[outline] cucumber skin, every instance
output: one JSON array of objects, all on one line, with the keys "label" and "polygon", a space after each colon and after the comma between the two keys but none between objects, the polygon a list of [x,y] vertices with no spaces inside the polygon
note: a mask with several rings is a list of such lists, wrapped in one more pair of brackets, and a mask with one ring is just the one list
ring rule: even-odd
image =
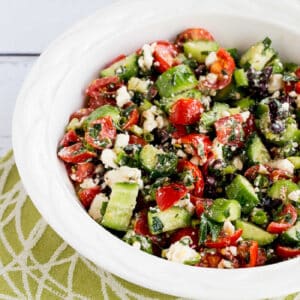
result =
[{"label": "cucumber skin", "polygon": [[271,160],[271,158],[266,147],[265,146],[257,135],[252,135],[254,136],[251,136],[246,146],[246,154],[248,158],[249,163],[252,164],[259,163],[263,164],[266,163]]},{"label": "cucumber skin", "polygon": [[187,57],[190,57],[201,63],[204,63],[207,56],[207,52],[217,51],[219,47],[217,43],[213,41],[188,41],[183,44],[183,46],[184,52]]},{"label": "cucumber skin", "polygon": [[286,196],[288,196],[288,194],[294,191],[299,189],[298,185],[290,180],[286,180],[282,179],[277,181],[269,188],[268,192],[268,196],[272,198],[273,199],[281,199],[281,197],[280,197],[282,193],[281,190],[282,188],[286,188]]},{"label": "cucumber skin", "polygon": [[137,183],[121,182],[123,183],[115,183],[112,187],[112,192],[104,215],[101,224],[105,227],[116,230],[121,231],[127,231],[132,215],[134,209],[136,204],[136,200],[138,193],[139,187]]},{"label": "cucumber skin", "polygon": [[156,86],[161,97],[172,97],[184,91],[192,89],[196,87],[198,83],[197,79],[192,71],[188,66],[184,65],[179,65],[169,69],[163,73],[159,76],[156,82]]},{"label": "cucumber skin", "polygon": [[190,226],[191,222],[191,216],[188,211],[183,208],[174,206],[163,211],[154,212],[150,211],[148,213],[148,219],[149,229],[152,234],[160,234],[160,233]]},{"label": "cucumber skin", "polygon": [[246,72],[245,73],[244,69],[236,69],[234,72],[234,77],[236,84],[237,87],[244,87],[248,86],[248,80]]},{"label": "cucumber skin", "polygon": [[237,229],[241,229],[243,230],[242,237],[243,239],[248,240],[253,240],[257,241],[260,246],[268,245],[269,244],[273,242],[277,236],[278,235],[271,234],[257,226],[251,223],[245,221],[239,220],[237,220],[235,224]]},{"label": "cucumber skin", "polygon": [[236,200],[241,204],[242,212],[246,214],[249,214],[252,210],[259,202],[259,200],[257,196],[254,191],[254,189],[250,182],[243,176],[241,175],[237,175],[233,180],[226,188],[226,193],[228,198],[230,199],[234,199]]},{"label": "cucumber skin", "polygon": [[[281,234],[280,239],[280,241],[284,244],[295,246],[300,246],[300,221],[298,221],[295,225],[285,232]],[[299,233],[299,237],[297,237],[296,232],[297,230]]]}]

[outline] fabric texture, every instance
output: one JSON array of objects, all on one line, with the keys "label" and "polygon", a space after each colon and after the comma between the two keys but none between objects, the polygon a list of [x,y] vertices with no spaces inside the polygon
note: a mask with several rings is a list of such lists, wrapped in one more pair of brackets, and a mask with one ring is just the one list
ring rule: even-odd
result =
[{"label": "fabric texture", "polygon": [[[80,255],[63,241],[47,224],[36,209],[22,186],[14,160],[12,151],[0,160],[0,299],[111,299],[162,299],[166,300],[177,298],[151,291],[127,282],[101,269],[85,258]],[[300,295],[285,296],[285,300],[300,300]]]}]

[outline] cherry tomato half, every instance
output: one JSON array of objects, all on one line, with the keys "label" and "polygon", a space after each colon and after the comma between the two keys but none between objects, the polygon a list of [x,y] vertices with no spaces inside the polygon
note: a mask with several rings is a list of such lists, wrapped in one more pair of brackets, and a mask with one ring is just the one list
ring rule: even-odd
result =
[{"label": "cherry tomato half", "polygon": [[85,134],[85,139],[87,143],[97,149],[102,149],[111,147],[115,138],[116,138],[116,129],[110,116],[105,116],[92,122],[87,129],[86,133]]},{"label": "cherry tomato half", "polygon": [[300,255],[300,248],[292,248],[279,245],[278,245],[275,250],[276,253],[279,257],[284,258],[292,258]]},{"label": "cherry tomato half", "polygon": [[243,119],[241,115],[239,114],[235,114],[235,115],[224,117],[216,121],[214,125],[215,126],[217,138],[220,143],[239,147],[243,145],[244,137],[243,123]]},{"label": "cherry tomato half", "polygon": [[166,71],[173,66],[174,66],[175,61],[175,57],[176,57],[178,53],[176,48],[175,45],[167,41],[157,41],[156,44],[153,54],[154,60],[157,64],[153,64],[158,66],[154,67],[158,70],[158,72],[162,73]]},{"label": "cherry tomato half", "polygon": [[71,115],[69,119],[69,121],[70,121],[75,118],[76,118],[80,121],[82,118],[87,116],[91,114],[90,113],[94,110],[91,108],[82,108],[72,114]]},{"label": "cherry tomato half", "polygon": [[171,134],[172,138],[177,139],[178,139],[188,134],[185,126],[183,125],[179,125],[173,124],[174,130]]},{"label": "cherry tomato half", "polygon": [[267,230],[268,232],[276,234],[279,234],[287,230],[293,226],[297,220],[297,212],[296,208],[292,205],[290,204],[286,204],[283,209],[279,215],[279,220],[277,221],[273,221],[268,225]]},{"label": "cherry tomato half", "polygon": [[115,99],[116,95],[116,91],[120,88],[122,84],[118,76],[111,76],[113,77],[109,77],[99,78],[93,81],[86,90],[86,95],[89,96],[88,103],[88,107],[94,109],[95,109],[106,104],[108,104],[115,105],[116,101]]},{"label": "cherry tomato half", "polygon": [[192,176],[193,176],[194,180],[193,184],[194,188],[192,191],[192,194],[198,197],[202,197],[203,196],[204,186],[204,181],[202,173],[198,167],[191,162],[186,160],[180,160],[177,166],[178,172],[182,172],[187,171],[191,172]]},{"label": "cherry tomato half", "polygon": [[189,99],[180,99],[175,102],[172,106],[170,111],[170,115],[169,119],[172,124],[181,125],[191,125],[199,121],[201,115],[204,110],[203,106],[200,101],[199,101],[195,99]]},{"label": "cherry tomato half", "polygon": [[63,147],[63,148],[59,150],[58,154],[59,158],[68,163],[78,163],[87,161],[87,160],[95,157],[98,155],[94,152],[90,151],[85,148],[81,142],[77,143],[67,147]]},{"label": "cherry tomato half", "polygon": [[78,196],[81,202],[86,209],[90,206],[93,200],[98,193],[100,193],[101,190],[99,186],[95,186],[90,188],[84,189],[80,189],[78,192]]},{"label": "cherry tomato half", "polygon": [[204,212],[209,207],[213,204],[213,200],[208,198],[204,198],[193,196],[195,195],[190,195],[190,199],[191,201],[195,206],[195,212],[198,217],[200,217]]},{"label": "cherry tomato half", "polygon": [[200,40],[213,41],[214,39],[212,35],[205,29],[201,28],[188,28],[179,34],[176,39],[175,43],[181,45],[185,42],[188,41],[196,41]]},{"label": "cherry tomato half", "polygon": [[198,247],[198,239],[199,241],[198,235],[198,231],[196,228],[190,227],[185,227],[187,228],[182,228],[174,232],[170,237],[170,242],[173,243],[174,243],[181,240],[184,237],[190,237],[192,241],[192,242],[190,245],[190,247],[194,249]]},{"label": "cherry tomato half", "polygon": [[230,236],[219,237],[216,241],[208,240],[205,242],[205,246],[211,248],[223,248],[227,246],[234,245],[235,245],[237,241],[241,236],[243,231],[241,230],[243,229],[237,229],[234,234]]},{"label": "cherry tomato half", "polygon": [[146,211],[142,211],[140,212],[139,212],[135,221],[134,225],[134,229],[135,233],[145,236],[150,236],[151,234],[149,230],[147,217],[147,213]]},{"label": "cherry tomato half", "polygon": [[65,147],[70,146],[68,145],[73,144],[77,142],[80,142],[80,139],[74,130],[69,130],[69,131],[65,133],[65,134],[60,142],[60,146]]},{"label": "cherry tomato half", "polygon": [[128,104],[125,108],[125,110],[130,110],[128,114],[128,118],[124,125],[122,127],[123,130],[128,129],[132,126],[137,124],[139,120],[139,114],[138,110],[135,105],[134,106],[131,102],[128,107]]},{"label": "cherry tomato half", "polygon": [[187,189],[184,185],[175,183],[171,183],[171,184],[164,186],[158,188],[156,192],[156,201],[158,205],[158,206],[161,210],[165,210],[173,205],[187,194],[188,190]]},{"label": "cherry tomato half", "polygon": [[130,135],[129,140],[129,144],[138,144],[142,146],[146,145],[147,143],[144,139],[135,135]]},{"label": "cherry tomato half", "polygon": [[222,89],[228,85],[230,84],[232,77],[233,72],[235,68],[235,64],[234,60],[229,53],[225,49],[221,48],[217,51],[216,56],[217,54],[217,59],[211,66],[210,65],[209,72],[214,74],[218,76],[215,82],[212,82],[208,80],[203,81],[203,85],[208,88],[217,90]]},{"label": "cherry tomato half", "polygon": [[85,179],[93,174],[95,169],[95,165],[93,163],[89,162],[82,162],[84,163],[79,163],[72,167],[71,170],[71,174],[69,175],[73,175],[71,177],[72,180],[77,182],[80,183]]}]

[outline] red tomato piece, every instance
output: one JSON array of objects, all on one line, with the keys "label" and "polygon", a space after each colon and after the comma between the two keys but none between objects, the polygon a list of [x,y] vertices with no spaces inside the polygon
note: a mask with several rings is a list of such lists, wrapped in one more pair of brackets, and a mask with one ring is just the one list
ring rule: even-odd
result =
[{"label": "red tomato piece", "polygon": [[295,90],[297,94],[300,94],[300,82],[297,82],[295,85]]},{"label": "red tomato piece", "polygon": [[86,95],[89,96],[88,105],[89,108],[95,109],[106,104],[108,104],[115,105],[116,103],[115,96],[116,98],[116,91],[120,88],[122,84],[118,76],[111,76],[113,77],[109,77],[99,78],[93,81],[86,90]]},{"label": "red tomato piece", "polygon": [[128,120],[127,121],[123,126],[122,128],[123,130],[128,129],[132,126],[137,124],[139,120],[139,113],[137,108],[133,108],[130,113],[129,116]]},{"label": "red tomato piece", "polygon": [[205,29],[201,28],[188,28],[179,34],[176,39],[175,43],[181,45],[185,42],[188,41],[195,41],[200,40],[213,41],[214,39],[212,35]]},{"label": "red tomato piece", "polygon": [[78,191],[78,196],[81,202],[86,209],[88,209],[96,195],[101,192],[100,186],[97,186],[89,188],[85,189],[82,189]]},{"label": "red tomato piece", "polygon": [[186,135],[187,135],[187,131],[185,126],[183,125],[179,125],[173,124],[173,126],[175,129],[172,133],[172,138],[178,139]]},{"label": "red tomato piece", "polygon": [[200,101],[199,101],[195,99],[189,99],[180,99],[175,102],[172,106],[170,111],[170,115],[169,119],[172,124],[181,125],[191,125],[199,121],[201,115],[204,110],[203,106]]},{"label": "red tomato piece", "polygon": [[204,198],[197,197],[193,195],[190,195],[190,199],[191,201],[195,206],[195,212],[198,217],[200,217],[206,209],[212,205],[213,204],[213,200],[212,199]]},{"label": "red tomato piece", "polygon": [[81,142],[77,143],[67,147],[63,147],[63,148],[59,150],[58,154],[59,158],[68,163],[79,163],[87,161],[87,160],[95,157],[98,155],[94,152],[90,151],[85,148]]},{"label": "red tomato piece", "polygon": [[255,123],[255,119],[253,115],[251,113],[249,117],[243,124],[243,128],[245,136],[245,139],[253,133],[256,129]]},{"label": "red tomato piece", "polygon": [[220,143],[239,147],[243,145],[244,140],[243,119],[241,115],[239,114],[235,114],[235,115],[224,117],[215,122],[214,126],[215,126],[217,138]]},{"label": "red tomato piece", "polygon": [[190,247],[194,249],[198,247],[198,239],[199,241],[198,235],[198,231],[196,228],[190,227],[185,227],[187,228],[183,228],[176,231],[170,236],[170,242],[173,243],[174,243],[181,240],[184,237],[190,237],[192,241],[192,242],[190,245]]},{"label": "red tomato piece", "polygon": [[192,147],[192,150],[190,154],[198,156],[203,158],[207,158],[208,157],[211,150],[212,142],[211,142],[209,137],[203,134],[189,134],[185,136],[178,139],[178,143],[188,146],[188,145]]},{"label": "red tomato piece", "polygon": [[[255,179],[259,173],[260,171],[260,165],[255,165],[253,166],[252,166],[245,171],[244,176],[248,178],[251,181],[255,180]],[[263,165],[263,166],[267,171],[268,173],[273,172],[273,168],[272,168],[267,165]]]},{"label": "red tomato piece", "polygon": [[172,206],[187,194],[188,190],[187,189],[184,185],[175,183],[171,183],[171,184],[164,186],[158,188],[156,192],[156,201],[158,205],[158,206],[161,210],[165,210],[170,207]]},{"label": "red tomato piece", "polygon": [[74,172],[71,172],[72,177],[71,178],[72,180],[81,183],[85,179],[93,174],[95,169],[95,165],[93,163],[89,162],[82,162],[84,163],[79,163],[72,168],[73,169],[75,169]]},{"label": "red tomato piece", "polygon": [[60,142],[60,146],[65,147],[70,146],[68,145],[73,144],[77,142],[80,142],[80,139],[74,130],[70,130],[66,133],[65,134]]},{"label": "red tomato piece", "polygon": [[286,171],[278,169],[277,169],[273,171],[272,171],[269,177],[272,182],[279,181],[277,180],[284,179],[288,179],[294,177],[291,174]]},{"label": "red tomato piece", "polygon": [[252,242],[249,248],[249,261],[247,265],[246,263],[246,267],[255,267],[257,263],[258,255],[258,250],[259,250],[257,241],[252,241]]},{"label": "red tomato piece", "polygon": [[295,72],[295,74],[300,80],[300,67],[298,67]]},{"label": "red tomato piece", "polygon": [[295,89],[295,83],[293,82],[284,82],[284,88],[285,94],[288,94]]},{"label": "red tomato piece", "polygon": [[82,108],[72,114],[71,115],[69,119],[69,121],[70,121],[75,118],[76,118],[80,121],[82,118],[87,116],[91,114],[90,113],[94,110],[91,108]]},{"label": "red tomato piece", "polygon": [[279,245],[278,245],[275,250],[276,253],[279,257],[284,258],[292,258],[300,255],[300,248],[292,248]]},{"label": "red tomato piece", "polygon": [[92,122],[88,128],[85,134],[85,139],[87,143],[97,149],[102,149],[111,147],[115,138],[116,138],[116,129],[110,116],[105,116]]},{"label": "red tomato piece", "polygon": [[268,232],[276,234],[279,234],[287,230],[293,226],[296,223],[297,219],[297,212],[296,208],[292,205],[290,204],[286,204],[283,209],[279,216],[279,220],[277,221],[273,221],[268,225],[267,230]]},{"label": "red tomato piece", "polygon": [[175,45],[167,41],[157,41],[156,44],[153,54],[154,60],[157,64],[156,69],[161,73],[162,73],[166,71],[174,65],[175,61],[175,57],[176,57],[178,53],[176,48]]},{"label": "red tomato piece", "polygon": [[194,179],[193,185],[194,187],[192,191],[192,194],[198,197],[202,197],[203,196],[204,188],[204,179],[202,173],[198,167],[191,162],[186,160],[180,160],[177,166],[178,172],[182,172],[187,171],[191,172],[192,175]]},{"label": "red tomato piece", "polygon": [[151,234],[149,230],[147,216],[147,212],[145,211],[141,211],[138,215],[136,220],[134,224],[134,229],[135,233],[145,236],[151,236]]},{"label": "red tomato piece", "polygon": [[216,241],[208,240],[205,242],[205,246],[211,248],[223,248],[227,246],[234,245],[235,245],[237,241],[241,236],[243,231],[241,230],[243,229],[239,229],[235,231],[235,233],[231,236],[229,236],[219,237]]},{"label": "red tomato piece", "polygon": [[129,140],[129,144],[138,144],[142,146],[146,145],[147,143],[144,139],[135,135],[130,135]]},{"label": "red tomato piece", "polygon": [[221,48],[217,51],[216,56],[217,54],[217,60],[210,66],[209,71],[209,72],[214,74],[217,75],[217,79],[214,83],[208,80],[203,81],[203,85],[208,88],[213,89],[222,89],[228,85],[230,84],[232,77],[233,72],[235,68],[235,63],[229,52],[222,48]]}]

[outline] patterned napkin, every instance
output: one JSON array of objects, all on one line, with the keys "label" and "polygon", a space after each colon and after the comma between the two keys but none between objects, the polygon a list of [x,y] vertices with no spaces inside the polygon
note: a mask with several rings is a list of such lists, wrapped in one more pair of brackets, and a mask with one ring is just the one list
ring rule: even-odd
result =
[{"label": "patterned napkin", "polygon": [[[175,298],[145,289],[127,282],[101,269],[85,258],[81,256],[61,239],[47,224],[36,209],[27,195],[20,180],[13,156],[12,151],[0,160],[0,299],[78,299],[120,299],[124,300],[135,299],[161,299],[166,300]],[[300,300],[300,294],[287,296],[284,300]]]}]

